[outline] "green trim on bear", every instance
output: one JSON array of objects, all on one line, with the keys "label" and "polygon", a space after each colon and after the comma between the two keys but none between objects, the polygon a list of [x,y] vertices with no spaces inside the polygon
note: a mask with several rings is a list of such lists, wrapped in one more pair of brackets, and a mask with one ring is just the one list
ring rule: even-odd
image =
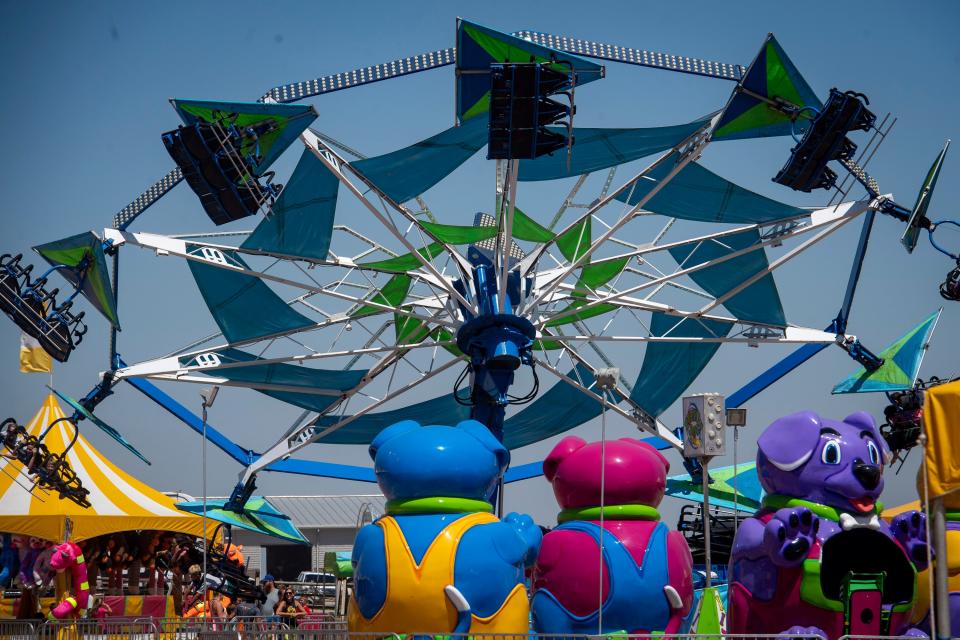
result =
[{"label": "green trim on bear", "polygon": [[480,512],[493,513],[493,506],[487,501],[457,497],[427,497],[425,498],[403,499],[388,500],[385,505],[386,515],[406,515],[452,513],[473,513]]},{"label": "green trim on bear", "polygon": [[562,510],[558,516],[558,523],[576,520],[599,521],[601,517],[605,520],[660,520],[660,515],[657,509],[648,505],[629,504],[625,505],[612,505],[566,509]]},{"label": "green trim on bear", "polygon": [[883,503],[876,501],[873,511],[865,513],[861,513],[839,509],[835,507],[801,499],[777,494],[767,494],[762,500],[761,504],[762,508],[773,510],[777,510],[782,508],[799,507],[805,507],[818,516],[825,518],[834,522],[838,522],[842,513],[846,513],[863,516],[873,514],[879,515],[883,509]]}]

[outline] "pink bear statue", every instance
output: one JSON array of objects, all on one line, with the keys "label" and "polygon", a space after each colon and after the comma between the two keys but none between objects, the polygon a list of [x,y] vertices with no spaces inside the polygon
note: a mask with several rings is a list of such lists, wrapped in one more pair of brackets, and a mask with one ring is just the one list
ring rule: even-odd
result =
[{"label": "pink bear statue", "polygon": [[[656,508],[663,498],[669,463],[659,452],[648,444],[629,438],[606,442],[601,475],[601,442],[588,443],[573,435],[560,441],[544,462],[544,472],[562,509],[558,517],[559,525],[545,535],[534,571],[532,609],[535,631],[544,634],[583,634],[676,632],[692,604],[692,555],[682,535],[661,523]],[[602,537],[603,571],[600,575]]]}]

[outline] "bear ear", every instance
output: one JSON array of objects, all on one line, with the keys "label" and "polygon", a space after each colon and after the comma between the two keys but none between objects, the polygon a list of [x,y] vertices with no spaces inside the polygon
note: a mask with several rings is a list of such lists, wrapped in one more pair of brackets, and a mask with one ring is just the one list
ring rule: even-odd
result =
[{"label": "bear ear", "polygon": [[758,440],[758,450],[777,468],[783,471],[791,471],[805,464],[810,458],[820,439],[821,419],[815,412],[803,411],[783,417],[775,421],[763,432]]},{"label": "bear ear", "polygon": [[845,417],[843,422],[853,426],[863,431],[869,432],[877,442],[882,450],[885,464],[889,464],[892,460],[892,454],[886,441],[881,434],[872,415],[863,411],[859,411]]},{"label": "bear ear", "polygon": [[579,437],[575,436],[568,436],[561,440],[554,448],[543,462],[543,472],[548,482],[552,483],[562,461],[572,454],[586,445],[586,441]]},{"label": "bear ear", "polygon": [[669,473],[670,467],[669,461],[664,457],[660,451],[647,442],[634,438],[626,437],[628,438],[621,438],[618,440],[625,442],[644,448],[655,454],[663,466],[666,472]]},{"label": "bear ear", "polygon": [[465,420],[458,423],[457,428],[469,434],[475,438],[494,454],[501,473],[508,467],[510,460],[510,453],[493,435],[486,426],[475,420]]},{"label": "bear ear", "polygon": [[396,423],[382,430],[372,441],[368,449],[371,459],[375,460],[378,450],[388,441],[413,430],[421,428],[420,424],[413,420],[405,420]]}]

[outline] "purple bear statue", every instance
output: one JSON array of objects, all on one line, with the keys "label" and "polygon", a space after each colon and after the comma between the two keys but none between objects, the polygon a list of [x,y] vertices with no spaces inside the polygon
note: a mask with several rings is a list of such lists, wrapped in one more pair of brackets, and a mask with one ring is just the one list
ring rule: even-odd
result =
[{"label": "purple bear statue", "polygon": [[870,414],[857,412],[840,421],[825,419],[812,412],[798,412],[771,423],[758,440],[757,470],[766,495],[760,510],[742,523],[735,537],[730,563],[728,627],[731,633],[770,634],[818,634],[831,639],[847,634],[880,636],[899,635],[926,637],[922,632],[909,626],[917,592],[917,571],[925,568],[927,549],[925,516],[916,511],[898,515],[890,525],[880,519],[877,500],[883,489],[883,469],[891,455]]}]

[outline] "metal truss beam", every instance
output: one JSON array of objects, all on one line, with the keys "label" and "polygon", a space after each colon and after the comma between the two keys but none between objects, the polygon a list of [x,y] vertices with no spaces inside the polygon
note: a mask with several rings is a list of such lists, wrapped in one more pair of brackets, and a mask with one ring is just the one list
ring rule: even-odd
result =
[{"label": "metal truss beam", "polygon": [[[710,134],[719,115],[665,153],[622,186],[599,201],[555,236],[557,238],[574,229],[582,222],[590,218],[603,207],[614,200],[616,196],[632,188],[634,184],[676,154],[677,158],[669,172],[625,214],[623,215],[598,238],[591,243],[575,260],[547,282],[541,291],[535,293],[531,302],[523,306],[527,309],[534,308],[566,278],[589,261],[593,253],[616,233],[620,229],[634,219],[643,210],[643,206],[663,188],[689,163],[699,157],[710,141]],[[521,277],[526,276],[535,266],[539,258],[555,240],[545,243],[523,261],[520,268]]]},{"label": "metal truss beam", "polygon": [[[740,256],[763,248],[770,245],[782,243],[784,238],[811,232],[847,221],[869,210],[876,210],[881,199],[872,200],[847,203],[812,212],[809,225],[797,227],[785,233],[772,238],[763,239],[754,245],[732,252],[721,257],[678,270],[673,273],[595,299],[573,310],[562,312],[545,319],[548,321],[578,314],[602,304],[613,303],[628,296],[703,269],[723,263]],[[707,241],[760,226],[752,225],[747,227],[710,234],[675,244],[666,244],[647,248],[624,254],[626,256],[640,255],[694,242]],[[806,243],[803,248],[808,248],[811,243]],[[542,326],[545,322],[534,323]],[[822,234],[816,239],[822,239]]]},{"label": "metal truss beam", "polygon": [[339,420],[333,425],[322,427],[316,426],[321,418],[345,407],[350,399],[372,380],[372,376],[345,394],[342,401],[333,405],[303,426],[278,441],[256,461],[249,465],[240,479],[245,483],[261,470],[275,462],[289,456],[330,433],[348,425],[352,422],[450,368],[462,360],[455,358],[426,373],[419,378],[389,393],[352,414]]},{"label": "metal truss beam", "polygon": [[514,35],[538,44],[581,56],[670,71],[739,82],[746,70],[742,65],[716,62],[690,57],[601,43],[569,37],[559,36],[533,31],[520,31]]}]

